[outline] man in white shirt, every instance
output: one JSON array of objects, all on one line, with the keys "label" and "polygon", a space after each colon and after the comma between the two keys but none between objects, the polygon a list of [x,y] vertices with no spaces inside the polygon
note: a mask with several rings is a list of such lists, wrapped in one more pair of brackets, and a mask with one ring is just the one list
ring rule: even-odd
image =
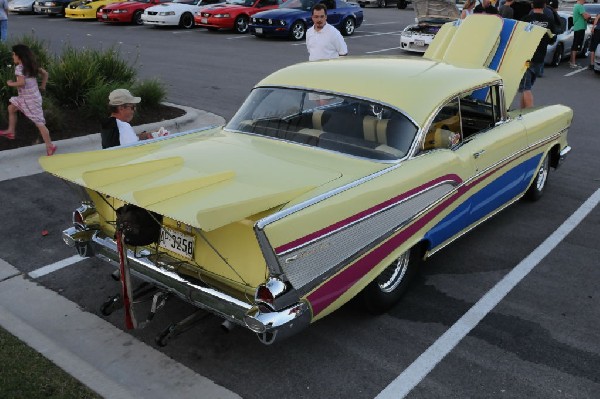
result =
[{"label": "man in white shirt", "polygon": [[109,105],[111,114],[102,124],[102,129],[101,136],[103,149],[123,145],[134,143],[142,139],[148,139],[153,137],[145,132],[139,134],[138,136],[130,124],[136,109],[136,105],[140,103],[141,98],[133,96],[127,89],[116,89],[109,94]]},{"label": "man in white shirt", "polygon": [[340,56],[346,56],[348,52],[347,46],[340,32],[334,27],[326,23],[327,13],[327,8],[323,3],[317,3],[312,8],[312,14],[311,18],[313,22],[313,26],[306,32],[306,44],[309,55],[309,61],[338,58]]}]

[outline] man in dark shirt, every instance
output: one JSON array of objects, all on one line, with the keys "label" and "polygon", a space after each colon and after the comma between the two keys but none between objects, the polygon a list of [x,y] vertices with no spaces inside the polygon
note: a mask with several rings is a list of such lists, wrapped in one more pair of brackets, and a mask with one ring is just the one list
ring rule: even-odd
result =
[{"label": "man in dark shirt", "polygon": [[499,13],[497,8],[491,3],[491,0],[482,0],[482,2],[475,7],[473,11],[474,14],[480,13],[493,14],[497,14]]},{"label": "man in dark shirt", "polygon": [[[521,99],[521,108],[526,108],[533,107],[533,96],[531,89],[537,77],[541,75],[548,44],[552,43],[556,37],[551,38],[547,35],[544,35],[541,40],[535,52],[530,61],[527,69],[520,84],[519,90],[522,94]],[[553,34],[557,33],[557,28],[554,23],[554,19],[544,14],[545,0],[533,0],[532,4],[533,8],[533,12],[523,17],[523,21],[528,22],[546,29],[550,30]]]}]

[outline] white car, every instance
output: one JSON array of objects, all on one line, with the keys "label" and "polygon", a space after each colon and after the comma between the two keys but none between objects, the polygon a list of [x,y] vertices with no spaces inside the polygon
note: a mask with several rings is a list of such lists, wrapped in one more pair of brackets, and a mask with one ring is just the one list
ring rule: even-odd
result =
[{"label": "white car", "polygon": [[415,24],[407,26],[400,34],[400,46],[402,50],[421,53],[425,52],[442,25],[446,23],[460,18],[460,13],[456,5],[454,0],[416,0],[412,2],[416,13]]},{"label": "white car", "polygon": [[9,1],[8,9],[10,12],[17,13],[33,13],[33,4],[35,0],[11,0],[13,1]]},{"label": "white car", "polygon": [[173,2],[161,4],[147,8],[142,15],[141,19],[144,25],[165,26],[179,26],[186,29],[190,29],[194,27],[194,16],[203,6],[211,5],[223,2],[223,0],[173,0]]}]

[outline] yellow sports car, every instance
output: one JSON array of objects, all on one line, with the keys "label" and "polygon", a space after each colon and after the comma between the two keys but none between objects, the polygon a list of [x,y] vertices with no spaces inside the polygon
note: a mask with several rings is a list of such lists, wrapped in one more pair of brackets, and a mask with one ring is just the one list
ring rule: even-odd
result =
[{"label": "yellow sports car", "polygon": [[96,12],[100,9],[107,5],[112,3],[116,3],[126,1],[124,0],[86,0],[82,1],[73,1],[66,7],[65,12],[65,17],[75,19],[96,19]]},{"label": "yellow sports car", "polygon": [[[183,133],[113,149],[41,158],[43,169],[84,188],[85,198],[73,215],[74,225],[63,232],[63,239],[83,256],[96,256],[119,265],[123,296],[106,303],[102,312],[107,313],[124,301],[128,328],[136,326],[131,275],[155,287],[155,306],[169,293],[223,318],[225,323],[246,326],[266,345],[301,330],[359,295],[369,311],[384,312],[399,300],[415,272],[429,256],[523,196],[535,201],[543,194],[551,168],[557,168],[570,151],[566,138],[573,114],[570,108],[560,105],[509,111],[528,61],[546,30],[529,24],[487,15],[476,15],[442,27],[423,58],[391,57],[363,57],[304,63],[281,69],[259,82],[228,125]],[[170,337],[172,329],[157,337],[160,344]]]}]

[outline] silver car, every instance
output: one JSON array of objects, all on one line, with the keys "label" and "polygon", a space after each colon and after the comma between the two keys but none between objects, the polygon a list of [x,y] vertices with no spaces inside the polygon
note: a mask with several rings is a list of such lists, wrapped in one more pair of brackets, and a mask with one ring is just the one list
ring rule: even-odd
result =
[{"label": "silver car", "polygon": [[10,12],[17,13],[32,13],[34,12],[33,7],[34,0],[11,0],[13,1],[9,1],[9,5],[8,9]]},{"label": "silver car", "polygon": [[[559,11],[558,14],[560,18],[561,22],[560,32],[557,36],[556,41],[552,44],[548,45],[546,56],[544,61],[546,65],[558,66],[563,59],[568,58],[570,54],[574,36],[573,27],[573,17],[571,12]],[[585,32],[584,43],[581,52],[577,55],[580,57],[585,56],[591,39],[591,33],[589,25]]]}]

